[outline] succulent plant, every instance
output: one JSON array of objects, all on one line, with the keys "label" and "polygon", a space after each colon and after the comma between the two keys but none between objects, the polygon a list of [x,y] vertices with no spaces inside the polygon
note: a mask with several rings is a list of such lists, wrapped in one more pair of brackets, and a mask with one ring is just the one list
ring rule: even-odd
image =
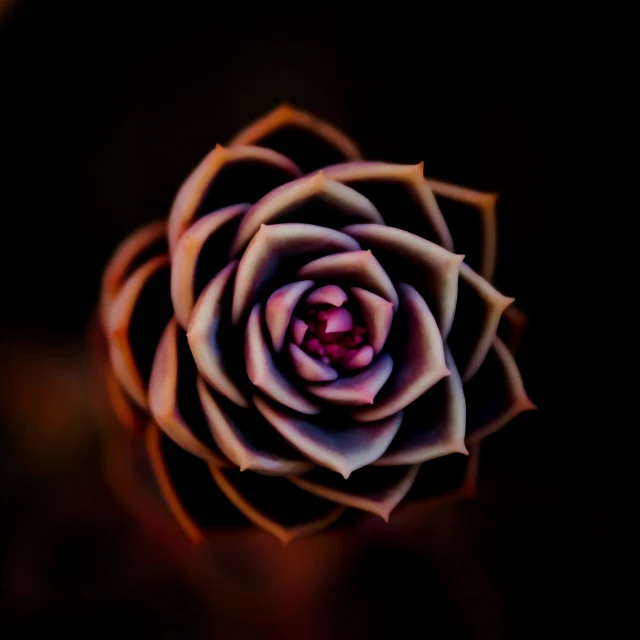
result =
[{"label": "succulent plant", "polygon": [[[395,506],[408,499],[464,491],[473,485],[479,441],[531,407],[512,353],[496,335],[499,321],[512,301],[490,285],[495,255],[495,196],[425,178],[422,166],[363,161],[355,144],[336,128],[308,114],[284,105],[239,133],[227,147],[216,146],[181,185],[167,221],[150,224],[135,232],[116,251],[103,277],[100,317],[109,352],[109,392],[118,415],[124,424],[145,430],[153,465],[170,507],[194,538],[238,513],[284,540],[331,526],[347,511],[371,512],[387,520]],[[471,227],[480,220],[476,266],[456,252],[449,228]]]}]

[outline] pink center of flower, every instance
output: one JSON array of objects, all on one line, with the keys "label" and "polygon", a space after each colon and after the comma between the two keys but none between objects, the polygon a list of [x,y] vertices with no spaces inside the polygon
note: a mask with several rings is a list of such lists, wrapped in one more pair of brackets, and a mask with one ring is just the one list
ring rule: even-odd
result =
[{"label": "pink center of flower", "polygon": [[294,317],[293,332],[294,340],[308,354],[325,364],[334,366],[338,365],[348,369],[360,368],[369,364],[373,357],[373,350],[367,343],[367,333],[365,327],[356,325],[352,314],[348,309],[327,304],[318,304],[307,307],[304,320]]}]

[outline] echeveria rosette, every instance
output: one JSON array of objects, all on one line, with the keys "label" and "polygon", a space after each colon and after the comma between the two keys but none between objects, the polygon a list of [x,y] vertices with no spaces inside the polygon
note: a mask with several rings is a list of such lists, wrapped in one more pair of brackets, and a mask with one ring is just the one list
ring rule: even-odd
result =
[{"label": "echeveria rosette", "polygon": [[[473,483],[480,440],[531,406],[512,354],[496,335],[502,314],[512,301],[490,285],[495,249],[495,196],[425,179],[421,166],[362,161],[357,146],[336,128],[285,105],[244,130],[226,147],[218,146],[205,157],[178,191],[167,223],[153,223],[134,233],[117,251],[105,273],[100,314],[110,353],[109,390],[122,421],[146,425],[150,455],[163,491],[175,514],[194,537],[222,521],[225,510],[211,497],[224,495],[244,517],[285,540],[333,525],[348,510],[370,512],[386,518],[405,499],[467,490]],[[475,215],[481,223],[475,266],[456,253],[450,227],[458,229]]]}]

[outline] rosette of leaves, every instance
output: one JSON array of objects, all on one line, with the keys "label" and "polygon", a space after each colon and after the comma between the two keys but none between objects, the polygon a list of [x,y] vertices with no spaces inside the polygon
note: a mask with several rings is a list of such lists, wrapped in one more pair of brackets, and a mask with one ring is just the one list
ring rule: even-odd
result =
[{"label": "rosette of leaves", "polygon": [[[113,405],[123,423],[145,430],[151,458],[163,492],[174,513],[193,537],[200,538],[210,529],[247,518],[285,541],[335,524],[348,511],[371,512],[387,520],[395,506],[411,498],[466,491],[473,485],[479,441],[531,407],[514,357],[497,335],[498,322],[512,301],[490,284],[495,257],[495,196],[425,178],[422,166],[363,161],[356,145],[336,127],[285,105],[240,132],[228,146],[216,146],[190,174],[178,192],[167,220],[140,228],[118,248],[104,274],[99,315],[109,351],[107,377]],[[458,250],[457,236],[461,238],[467,258]]]}]

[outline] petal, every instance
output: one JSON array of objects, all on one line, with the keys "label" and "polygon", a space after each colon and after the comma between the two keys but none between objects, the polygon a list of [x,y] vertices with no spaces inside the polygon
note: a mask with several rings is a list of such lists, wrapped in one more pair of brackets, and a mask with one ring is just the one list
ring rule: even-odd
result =
[{"label": "petal", "polygon": [[268,299],[266,304],[265,315],[266,324],[269,331],[273,347],[276,352],[280,352],[283,346],[292,315],[294,310],[304,293],[310,289],[313,285],[313,281],[306,280],[287,284],[275,291]]},{"label": "petal", "polygon": [[102,325],[106,330],[109,311],[119,292],[130,275],[140,266],[156,256],[167,253],[166,221],[151,223],[140,228],[123,241],[121,245],[117,248],[109,262],[102,279],[100,304],[100,318]]},{"label": "petal", "polygon": [[337,307],[341,307],[348,299],[347,294],[339,287],[335,285],[326,285],[321,287],[320,287],[307,296],[306,301],[307,305],[313,305],[328,304]]},{"label": "petal", "polygon": [[130,430],[137,432],[141,432],[145,430],[149,422],[149,418],[148,414],[135,404],[123,388],[118,381],[110,365],[105,373],[105,380],[108,398],[111,407],[119,424]]},{"label": "petal", "polygon": [[351,314],[347,309],[339,308],[333,308],[327,310],[325,333],[343,333],[351,330],[354,326],[353,316]]},{"label": "petal", "polygon": [[390,279],[378,261],[370,251],[353,250],[321,257],[306,264],[298,273],[298,277],[308,278],[314,280],[346,281],[350,284],[356,285],[371,291],[391,302],[397,308],[398,296]]},{"label": "petal", "polygon": [[[149,415],[134,402],[119,382],[113,370],[109,355],[109,347],[107,339],[99,314],[95,315],[90,322],[88,333],[88,344],[92,373],[95,373],[95,381],[98,390],[97,405],[96,409],[100,415],[107,414],[110,410],[115,421],[126,429],[139,433],[144,432],[149,422]],[[105,394],[101,393],[104,388]]]},{"label": "petal", "polygon": [[377,394],[390,377],[393,369],[393,360],[387,353],[382,353],[363,371],[357,374],[348,376],[344,375],[334,381],[323,384],[311,384],[307,386],[308,391],[317,397],[334,404],[355,407],[374,403]]},{"label": "petal", "polygon": [[147,408],[147,388],[155,351],[163,331],[172,314],[169,291],[169,262],[167,256],[157,256],[139,267],[128,279],[111,306],[107,323],[107,333],[111,363],[116,377],[133,400],[142,408]]},{"label": "petal", "polygon": [[308,325],[303,321],[298,318],[294,318],[291,325],[292,329],[292,336],[295,344],[299,346],[303,343],[306,333],[308,329]]},{"label": "petal", "polygon": [[346,355],[342,363],[344,368],[349,369],[356,369],[366,367],[372,362],[374,355],[374,349],[369,345],[364,345],[366,346],[354,350]]},{"label": "petal", "polygon": [[276,366],[267,344],[261,323],[262,305],[256,305],[251,312],[247,325],[245,337],[245,359],[247,371],[249,378],[254,385],[274,400],[296,411],[306,414],[314,414],[320,411],[319,405],[311,402],[286,379]]},{"label": "petal", "polygon": [[295,344],[289,343],[289,351],[294,368],[300,377],[305,380],[317,382],[335,380],[338,376],[337,371],[331,367],[317,360],[306,353]]},{"label": "petal", "polygon": [[380,212],[386,223],[426,239],[452,251],[453,245],[450,232],[433,193],[423,174],[423,162],[416,165],[404,165],[379,162],[352,162],[325,168],[325,175],[332,180],[344,183],[370,199]]},{"label": "petal", "polygon": [[329,470],[318,468],[291,480],[296,485],[309,492],[331,501],[378,515],[388,522],[391,511],[399,504],[409,491],[418,473],[419,465],[404,467],[367,467],[357,470],[347,479]]},{"label": "petal", "polygon": [[374,465],[401,465],[414,464],[456,452],[467,454],[464,442],[466,413],[465,398],[462,383],[450,353],[446,350],[446,363],[451,371],[451,375],[442,379],[406,409],[404,419],[398,434],[385,453]]},{"label": "petal", "polygon": [[[473,264],[477,263],[479,273],[486,279],[491,281],[495,267],[497,230],[496,226],[496,212],[497,194],[481,192],[432,179],[426,178],[426,182],[434,194],[448,226],[451,230],[457,251],[465,253],[467,257],[467,263]],[[473,217],[479,218],[480,228],[479,233],[475,227]]]},{"label": "petal", "polygon": [[392,331],[396,336],[400,356],[393,374],[372,407],[364,407],[353,411],[351,415],[359,421],[379,420],[400,411],[419,397],[450,372],[446,365],[442,339],[434,318],[424,300],[412,286],[405,283],[397,284],[400,300],[400,307]]},{"label": "petal", "polygon": [[238,262],[232,262],[215,277],[204,290],[197,302],[192,314],[187,336],[193,356],[199,371],[206,381],[220,393],[238,405],[244,407],[248,407],[248,403],[233,378],[229,362],[231,358],[227,355],[229,345],[224,330],[224,311],[227,307],[225,300],[230,297],[232,280]]},{"label": "petal", "polygon": [[176,317],[181,326],[186,329],[196,300],[205,287],[229,262],[227,258],[228,247],[237,229],[240,220],[250,206],[245,204],[231,206],[207,215],[195,222],[181,238],[172,257],[171,284],[171,295]]},{"label": "petal", "polygon": [[159,343],[154,361],[149,386],[149,408],[159,427],[182,448],[196,456],[218,465],[228,465],[229,463],[215,443],[208,428],[197,393],[197,370],[191,355],[184,332],[180,329],[175,319],[171,319]]},{"label": "petal", "polygon": [[329,424],[323,425],[320,417],[314,421],[304,418],[280,408],[256,396],[254,401],[257,408],[274,428],[295,447],[310,459],[322,466],[341,474],[346,478],[355,470],[368,465],[375,461],[384,453],[396,434],[402,421],[402,412],[383,420],[363,425],[333,415],[326,417]]},{"label": "petal", "polygon": [[279,186],[302,175],[300,169],[286,157],[270,149],[247,146],[236,146],[228,148],[217,145],[200,163],[182,185],[173,203],[168,222],[168,234],[170,250],[173,253],[181,236],[200,216],[226,207],[242,203],[255,203],[263,196]]},{"label": "petal", "polygon": [[286,257],[303,256],[310,254],[323,255],[345,251],[353,251],[359,248],[357,242],[348,236],[337,231],[318,226],[294,223],[261,226],[243,255],[238,268],[234,291],[232,314],[233,322],[237,324],[247,311],[267,281],[274,277]]},{"label": "petal", "polygon": [[306,112],[293,108],[287,104],[283,104],[247,127],[237,134],[231,144],[250,144],[274,149],[293,159],[306,173],[337,162],[360,159],[361,154],[354,142],[338,129]]},{"label": "petal", "polygon": [[212,468],[211,473],[217,484],[231,502],[250,520],[256,525],[273,534],[285,544],[298,537],[319,531],[335,523],[344,512],[344,508],[310,494],[297,487],[285,478],[263,476],[256,473]]},{"label": "petal", "polygon": [[467,442],[476,442],[498,430],[523,411],[531,410],[536,408],[526,394],[518,367],[513,357],[503,342],[496,337],[488,354],[481,367],[469,382],[465,384],[464,389],[467,405]]},{"label": "petal", "polygon": [[381,297],[377,295],[359,287],[350,287],[349,291],[359,305],[368,335],[368,340],[375,354],[379,353],[386,341],[391,327],[393,316],[393,304]]},{"label": "petal", "polygon": [[312,224],[334,229],[338,229],[350,223],[367,223],[384,224],[382,217],[370,201],[356,191],[338,182],[327,180],[322,171],[313,175],[304,177],[286,184],[270,192],[250,209],[241,224],[231,249],[231,256],[236,257],[240,255],[262,224],[272,224],[286,222]]},{"label": "petal", "polygon": [[208,466],[203,460],[193,456],[176,444],[155,426],[148,429],[146,433],[147,448],[155,476],[164,498],[173,515],[193,542],[201,542],[213,528],[235,528],[248,525],[247,519],[232,505],[213,479]]},{"label": "petal", "polygon": [[448,335],[454,316],[456,305],[460,265],[464,256],[454,254],[435,244],[401,229],[371,225],[353,225],[343,228],[343,232],[355,238],[365,247],[372,249],[395,281],[403,281],[413,285],[425,299],[435,316],[444,336]]},{"label": "petal", "polygon": [[463,262],[460,269],[460,282],[457,309],[448,342],[464,383],[470,379],[481,365],[494,339],[500,319],[506,307],[512,303],[514,299],[505,297]]},{"label": "petal", "polygon": [[200,377],[197,382],[199,397],[208,423],[215,441],[225,455],[243,471],[248,469],[274,475],[289,475],[303,473],[314,466],[305,459],[267,423],[260,413],[254,410],[249,411],[241,409],[217,397]]}]

